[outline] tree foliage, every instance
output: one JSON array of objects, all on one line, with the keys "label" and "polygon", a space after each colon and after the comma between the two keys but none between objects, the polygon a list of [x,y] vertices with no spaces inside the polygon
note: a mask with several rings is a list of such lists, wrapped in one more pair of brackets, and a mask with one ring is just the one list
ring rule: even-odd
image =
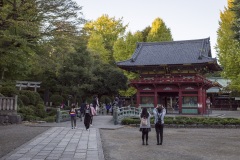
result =
[{"label": "tree foliage", "polygon": [[240,81],[239,83],[240,75],[240,46],[239,42],[238,42],[232,38],[234,34],[234,31],[232,30],[232,26],[234,22],[235,18],[234,12],[231,9],[233,5],[232,0],[228,0],[228,8],[225,8],[224,12],[220,12],[220,17],[221,21],[219,23],[220,26],[217,33],[218,34],[217,43],[217,49],[219,61],[221,65],[222,65],[224,69],[222,73],[223,77],[225,77],[231,80],[231,87],[234,89],[240,90]]},{"label": "tree foliage", "polygon": [[[126,37],[119,38],[115,43],[114,46],[114,59],[117,61],[121,61],[126,60],[130,58],[131,58],[132,54],[133,54],[135,49],[136,49],[137,42],[141,42],[143,41],[143,37],[142,32],[138,32],[140,31],[137,32],[133,34],[130,32],[127,33]],[[120,95],[123,96],[131,96],[135,94],[136,93],[136,89],[132,87],[129,87],[128,90],[124,90],[120,91]],[[138,77],[138,74],[125,71],[124,72],[124,73],[127,77],[129,81]]]},{"label": "tree foliage", "polygon": [[233,24],[233,28],[232,28],[234,32],[234,38],[238,41],[240,41],[240,0],[232,0],[234,1],[230,3],[233,3],[233,7],[232,5],[231,9],[234,13],[235,16]]},{"label": "tree foliage", "polygon": [[37,43],[40,33],[40,20],[38,17],[38,10],[36,2],[32,0],[21,1],[19,0],[2,0],[0,8],[0,51],[1,60],[0,63],[1,78],[3,79],[6,77],[12,79],[22,77],[27,74],[29,66],[29,62],[31,61],[31,57],[33,56],[35,47]]},{"label": "tree foliage", "polygon": [[88,49],[96,54],[99,54],[102,60],[108,63],[113,64],[114,64],[113,53],[113,46],[116,40],[123,35],[127,26],[128,25],[123,25],[122,19],[118,19],[118,20],[114,17],[112,18],[107,15],[103,15],[94,21],[91,21],[85,24],[84,28],[89,36],[90,37],[88,43]]},{"label": "tree foliage", "polygon": [[172,41],[173,39],[171,34],[171,30],[167,27],[164,21],[160,18],[156,18],[153,22],[151,28],[151,29],[148,34],[147,39],[148,42],[153,42],[168,41]]}]

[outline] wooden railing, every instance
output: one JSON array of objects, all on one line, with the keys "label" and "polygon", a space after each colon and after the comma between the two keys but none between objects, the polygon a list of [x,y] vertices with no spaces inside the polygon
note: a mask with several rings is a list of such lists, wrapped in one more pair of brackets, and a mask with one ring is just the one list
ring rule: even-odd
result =
[{"label": "wooden railing", "polygon": [[14,97],[0,97],[0,111],[4,111],[6,113],[5,111],[8,111],[17,112],[17,95]]},{"label": "wooden railing", "polygon": [[0,97],[0,123],[2,124],[7,123],[5,124],[12,123],[20,123],[21,121],[21,116],[17,114],[17,97],[18,99],[17,95],[14,97]]}]

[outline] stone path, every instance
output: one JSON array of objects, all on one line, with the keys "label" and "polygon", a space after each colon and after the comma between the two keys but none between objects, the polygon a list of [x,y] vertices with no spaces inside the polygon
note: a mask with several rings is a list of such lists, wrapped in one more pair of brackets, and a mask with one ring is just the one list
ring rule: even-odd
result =
[{"label": "stone path", "polygon": [[112,129],[122,127],[122,126],[113,124],[111,116],[95,116],[93,121],[93,125],[88,132],[84,126],[83,121],[77,120],[77,129],[71,129],[70,122],[54,123],[32,124],[30,125],[34,126],[51,126],[51,128],[46,131],[33,139],[29,142],[21,146],[12,152],[0,159],[3,160],[104,160],[104,156],[102,148],[101,138],[100,137],[99,128],[110,128]]},{"label": "stone path", "polygon": [[[101,139],[99,131],[99,128],[110,129],[116,129],[124,126],[118,125],[114,125],[113,121],[112,116],[94,116],[93,125],[90,129],[90,131],[86,131],[83,122],[78,119],[76,129],[71,129],[70,122],[54,123],[32,124],[30,125],[34,126],[50,126],[51,128],[46,131],[20,147],[0,159],[2,160],[52,160],[56,159],[63,160],[105,160],[103,152]],[[217,111],[210,115],[212,117],[217,117],[221,116],[228,117],[240,117],[240,111],[230,112],[225,112]]]}]

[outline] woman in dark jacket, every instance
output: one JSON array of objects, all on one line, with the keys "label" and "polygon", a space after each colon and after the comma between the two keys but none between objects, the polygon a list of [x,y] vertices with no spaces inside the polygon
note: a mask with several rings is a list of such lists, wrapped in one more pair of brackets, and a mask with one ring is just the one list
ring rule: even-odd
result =
[{"label": "woman in dark jacket", "polygon": [[[142,133],[142,145],[143,145],[145,144],[144,141],[144,137],[146,137],[146,141],[146,145],[148,145],[148,132],[152,131],[151,130],[150,119],[151,115],[147,110],[147,108],[143,108],[141,113],[140,114],[140,122],[141,120],[140,126],[140,130]],[[147,124],[142,123],[142,118],[146,123]]]},{"label": "woman in dark jacket", "polygon": [[89,130],[90,122],[91,122],[92,112],[89,104],[86,104],[85,113],[84,120],[84,124],[87,131]]}]

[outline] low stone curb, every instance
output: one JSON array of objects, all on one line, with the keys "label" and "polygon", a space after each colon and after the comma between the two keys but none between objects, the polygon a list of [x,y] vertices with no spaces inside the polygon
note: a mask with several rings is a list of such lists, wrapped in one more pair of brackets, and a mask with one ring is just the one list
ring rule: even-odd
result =
[{"label": "low stone curb", "polygon": [[[164,127],[169,128],[214,128],[219,129],[217,128],[221,129],[219,128],[223,129],[224,128],[239,129],[240,127],[240,125],[212,125],[196,124],[191,124],[193,125],[187,124],[164,124]],[[131,124],[127,126],[135,127],[139,127],[139,124]],[[151,125],[152,128],[154,128],[154,125]]]}]

